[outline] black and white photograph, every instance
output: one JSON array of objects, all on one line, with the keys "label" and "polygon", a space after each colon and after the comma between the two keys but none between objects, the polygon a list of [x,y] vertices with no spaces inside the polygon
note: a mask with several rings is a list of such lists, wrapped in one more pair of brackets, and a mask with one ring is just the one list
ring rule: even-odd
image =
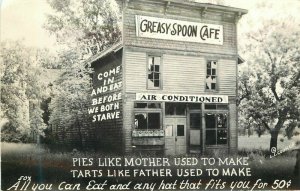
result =
[{"label": "black and white photograph", "polygon": [[79,190],[139,191],[240,190],[300,190],[300,0],[126,0],[0,0],[0,88],[1,166],[0,191],[40,191]]}]

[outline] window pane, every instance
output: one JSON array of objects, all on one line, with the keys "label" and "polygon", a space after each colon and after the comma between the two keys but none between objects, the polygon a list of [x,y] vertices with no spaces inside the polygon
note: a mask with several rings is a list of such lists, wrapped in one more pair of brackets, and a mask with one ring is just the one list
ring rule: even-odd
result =
[{"label": "window pane", "polygon": [[211,89],[214,90],[216,89],[216,83],[211,83]]},{"label": "window pane", "polygon": [[149,66],[154,65],[154,57],[150,56],[149,55],[148,60]]},{"label": "window pane", "polygon": [[148,103],[148,108],[161,108],[161,104],[159,103]]},{"label": "window pane", "polygon": [[150,73],[149,75],[148,73],[148,79],[153,80],[154,76],[154,73]]},{"label": "window pane", "polygon": [[211,87],[212,86],[208,83],[206,83],[206,89],[210,89]]},{"label": "window pane", "polygon": [[216,77],[215,76],[211,76],[211,82],[216,83]]},{"label": "window pane", "polygon": [[211,75],[216,75],[216,69],[212,69],[212,71]]},{"label": "window pane", "polygon": [[160,113],[148,113],[148,129],[160,129]]},{"label": "window pane", "polygon": [[177,125],[177,136],[184,136],[185,135],[184,130],[184,125]]},{"label": "window pane", "polygon": [[186,104],[184,103],[175,103],[176,109],[176,115],[185,115]]},{"label": "window pane", "polygon": [[216,61],[212,61],[211,68],[212,68],[216,69],[217,67],[217,62]]},{"label": "window pane", "polygon": [[147,108],[147,103],[141,103],[135,102],[134,104],[134,108]]},{"label": "window pane", "polygon": [[160,81],[158,80],[154,80],[154,87],[160,87],[159,83],[160,85]]},{"label": "window pane", "polygon": [[166,103],[165,106],[165,111],[166,115],[185,115],[186,105],[185,103]]},{"label": "window pane", "polygon": [[213,114],[205,114],[205,118],[206,122],[205,120],[206,126],[207,129],[212,128],[216,128],[216,124],[215,115]]},{"label": "window pane", "polygon": [[154,88],[154,84],[153,80],[150,80],[149,78],[148,83],[148,88]]},{"label": "window pane", "polygon": [[211,69],[207,69],[207,75],[211,75]]},{"label": "window pane", "polygon": [[228,110],[228,105],[224,104],[217,104],[217,109],[224,110]]},{"label": "window pane", "polygon": [[149,58],[148,69],[149,73],[150,72],[154,70],[154,66],[153,62],[151,58]]},{"label": "window pane", "polygon": [[147,114],[145,113],[138,113],[136,114],[135,115],[135,128],[140,129],[147,129]]},{"label": "window pane", "polygon": [[165,114],[168,115],[175,115],[175,105],[171,103],[165,103]]},{"label": "window pane", "polygon": [[207,64],[207,69],[210,69],[211,67],[211,63],[209,61]]},{"label": "window pane", "polygon": [[155,80],[159,80],[159,78],[160,74],[158,73],[154,73],[154,78]]},{"label": "window pane", "polygon": [[188,105],[189,109],[201,109],[201,104],[195,103],[189,103]]},{"label": "window pane", "polygon": [[217,114],[217,127],[220,128],[227,128],[227,114]]},{"label": "window pane", "polygon": [[217,141],[216,143],[216,130],[207,130],[206,133],[206,142],[205,140],[206,144],[207,145],[216,145]]},{"label": "window pane", "polygon": [[227,130],[218,130],[217,133],[217,144],[227,144]]},{"label": "window pane", "polygon": [[205,104],[205,109],[213,109],[213,110],[217,109],[217,105],[215,104]]},{"label": "window pane", "polygon": [[154,57],[154,64],[156,65],[160,65],[160,57],[156,56],[158,57]]},{"label": "window pane", "polygon": [[190,113],[190,128],[196,129],[200,129],[201,127],[201,113]]},{"label": "window pane", "polygon": [[159,65],[155,65],[155,72],[159,72],[160,70],[159,71],[160,66]]}]

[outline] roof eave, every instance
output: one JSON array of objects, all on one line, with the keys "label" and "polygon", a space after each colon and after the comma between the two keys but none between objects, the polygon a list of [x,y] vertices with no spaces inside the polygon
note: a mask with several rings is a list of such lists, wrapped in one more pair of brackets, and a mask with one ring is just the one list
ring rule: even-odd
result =
[{"label": "roof eave", "polygon": [[87,63],[93,63],[111,54],[111,53],[115,53],[119,51],[123,48],[123,46],[122,42],[118,42],[114,44],[110,47],[111,48],[106,49],[99,53],[93,56],[86,60]]}]

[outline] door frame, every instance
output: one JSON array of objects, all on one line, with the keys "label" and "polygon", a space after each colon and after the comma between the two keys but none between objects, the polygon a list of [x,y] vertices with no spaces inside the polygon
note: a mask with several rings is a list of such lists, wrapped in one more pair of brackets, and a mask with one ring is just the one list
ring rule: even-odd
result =
[{"label": "door frame", "polygon": [[200,131],[200,146],[199,150],[200,150],[202,154],[204,150],[204,127],[203,129],[204,125],[204,119],[203,110],[204,104],[201,104],[201,107],[198,109],[189,109],[191,108],[187,107],[187,124],[188,136],[187,141],[188,151],[190,152],[191,145],[190,144],[190,129],[191,131],[190,122],[190,114],[193,113],[199,113],[201,118],[201,122],[200,126],[201,124]]},{"label": "door frame", "polygon": [[[187,133],[190,132],[186,129],[188,129],[187,120],[187,116],[181,116],[176,115],[172,116],[165,116],[164,122],[164,126],[166,129],[167,125],[171,125],[173,126],[172,133],[173,134],[172,139],[173,139],[175,143],[174,148],[174,155],[186,154],[188,150],[188,142],[187,142],[189,134]],[[184,125],[185,129],[185,147],[185,151],[184,153],[180,153],[178,154],[176,150],[177,150],[176,140],[177,138],[177,125]],[[177,123],[177,118],[178,119],[186,120],[184,124]],[[176,120],[176,122],[174,122],[171,124],[166,121],[171,120],[174,119]],[[170,137],[165,137],[165,139],[170,139]]]}]

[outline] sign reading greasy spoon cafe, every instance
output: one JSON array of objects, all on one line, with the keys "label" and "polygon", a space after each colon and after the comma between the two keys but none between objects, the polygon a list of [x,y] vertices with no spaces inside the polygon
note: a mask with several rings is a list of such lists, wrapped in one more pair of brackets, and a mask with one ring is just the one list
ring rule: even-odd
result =
[{"label": "sign reading greasy spoon cafe", "polygon": [[192,22],[178,20],[161,18],[145,16],[136,15],[136,34],[138,37],[142,37],[160,39],[180,41],[194,42],[219,45],[223,45],[223,26],[221,25]]}]

